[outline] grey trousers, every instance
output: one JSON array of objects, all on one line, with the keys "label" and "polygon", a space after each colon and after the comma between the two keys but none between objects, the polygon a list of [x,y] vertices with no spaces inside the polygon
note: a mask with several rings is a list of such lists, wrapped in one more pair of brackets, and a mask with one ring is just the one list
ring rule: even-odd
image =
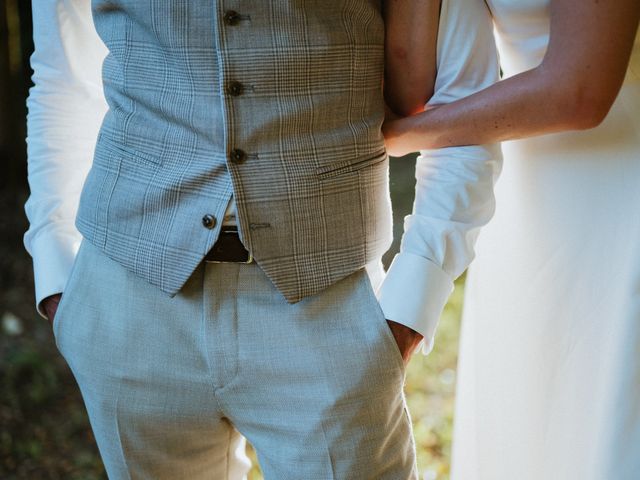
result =
[{"label": "grey trousers", "polygon": [[201,263],[180,293],[172,299],[110,259],[87,241],[83,241],[53,324],[57,347],[71,368],[81,392],[109,479],[242,479],[250,466],[244,451],[245,437],[254,445],[265,479],[284,480],[377,479],[401,480],[417,478],[411,426],[403,393],[404,370],[401,356],[380,309],[365,270],[357,272],[316,296],[288,305],[257,265]]}]

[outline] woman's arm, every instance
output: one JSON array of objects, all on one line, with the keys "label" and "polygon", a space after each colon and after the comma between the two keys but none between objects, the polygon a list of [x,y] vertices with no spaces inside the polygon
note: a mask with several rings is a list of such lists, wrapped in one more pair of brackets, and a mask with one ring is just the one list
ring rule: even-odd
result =
[{"label": "woman's arm", "polygon": [[436,72],[436,50],[440,13],[440,0],[384,0],[384,9],[386,36],[385,41],[385,97],[387,104],[395,114],[403,116],[413,115],[424,110],[424,106],[433,94]]},{"label": "woman's arm", "polygon": [[540,66],[500,82],[470,97],[408,117],[386,123],[384,129],[388,150],[395,155],[402,155],[408,152],[445,146],[478,144],[520,138],[561,131],[592,128],[602,122],[614,101],[623,81],[634,41],[640,15],[640,2],[636,0],[597,1],[571,0],[552,0],[550,40],[547,52]]}]

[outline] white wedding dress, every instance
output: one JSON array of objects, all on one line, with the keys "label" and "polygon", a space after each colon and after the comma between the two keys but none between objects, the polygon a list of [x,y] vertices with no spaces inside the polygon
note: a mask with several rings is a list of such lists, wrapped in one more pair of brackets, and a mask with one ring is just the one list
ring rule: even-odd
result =
[{"label": "white wedding dress", "polygon": [[[452,479],[458,480],[640,480],[640,44],[637,40],[624,86],[607,119],[596,129],[574,133],[557,134],[503,144],[504,168],[496,188],[497,210],[494,218],[479,236],[477,254],[468,276],[461,346],[454,439]],[[537,66],[544,55],[549,33],[549,0],[488,0],[494,19],[502,67],[506,77]]]}]

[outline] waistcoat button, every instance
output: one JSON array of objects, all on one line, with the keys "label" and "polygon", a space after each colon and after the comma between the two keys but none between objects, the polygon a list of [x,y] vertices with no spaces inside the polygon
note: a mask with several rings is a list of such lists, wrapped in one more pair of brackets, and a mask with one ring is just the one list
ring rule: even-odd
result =
[{"label": "waistcoat button", "polygon": [[238,12],[231,10],[230,10],[225,13],[224,17],[224,21],[226,25],[233,26],[237,25],[240,22],[241,18],[240,14]]},{"label": "waistcoat button", "polygon": [[243,150],[239,149],[235,149],[231,151],[230,156],[230,161],[236,164],[240,164],[244,162],[246,160],[247,156],[247,155]]},{"label": "waistcoat button", "polygon": [[228,94],[232,96],[238,96],[242,95],[244,91],[244,87],[243,84],[237,81],[233,81],[228,84],[227,89],[226,89]]},{"label": "waistcoat button", "polygon": [[205,214],[202,219],[202,223],[207,229],[211,229],[215,228],[217,221],[216,223],[216,219],[213,215],[209,214]]}]

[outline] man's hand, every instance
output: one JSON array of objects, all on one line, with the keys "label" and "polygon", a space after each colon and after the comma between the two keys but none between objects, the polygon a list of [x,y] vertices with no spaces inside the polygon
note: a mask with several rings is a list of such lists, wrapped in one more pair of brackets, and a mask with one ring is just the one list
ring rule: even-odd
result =
[{"label": "man's hand", "polygon": [[58,293],[45,298],[42,302],[42,307],[50,323],[52,324],[57,311],[58,306],[62,296],[62,294]]},{"label": "man's hand", "polygon": [[404,362],[406,366],[414,352],[423,338],[423,336],[410,328],[393,321],[387,320],[388,325],[392,332],[399,349]]}]

